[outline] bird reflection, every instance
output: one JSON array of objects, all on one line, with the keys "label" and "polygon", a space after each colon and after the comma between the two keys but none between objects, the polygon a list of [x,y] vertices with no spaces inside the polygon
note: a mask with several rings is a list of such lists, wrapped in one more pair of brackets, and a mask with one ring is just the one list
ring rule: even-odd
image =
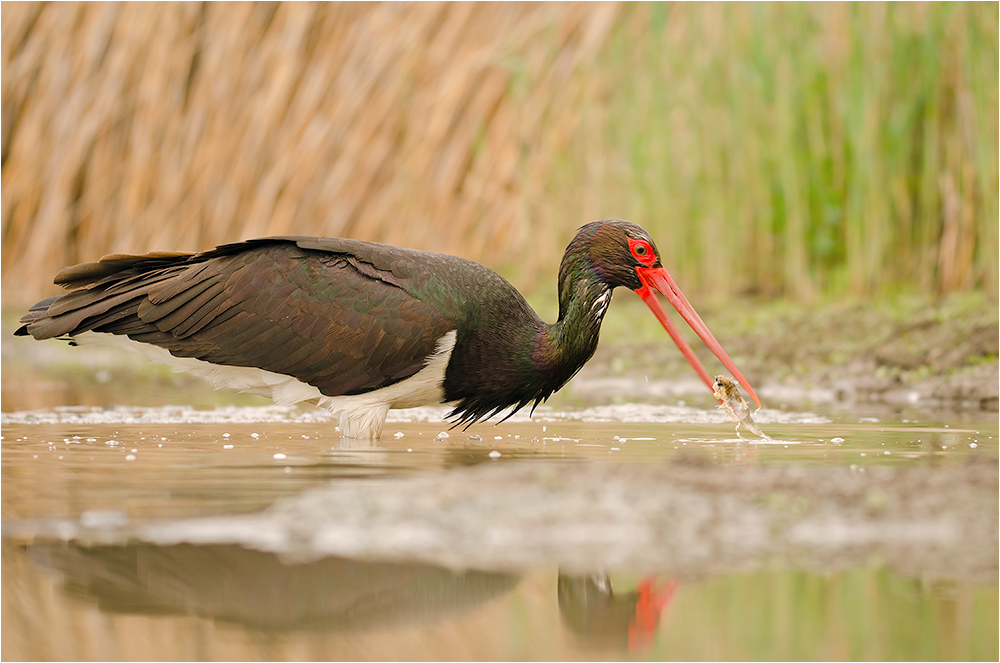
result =
[{"label": "bird reflection", "polygon": [[671,579],[660,583],[655,575],[642,580],[633,591],[615,594],[612,587],[611,579],[605,574],[594,574],[574,576],[560,572],[558,580],[558,596],[560,613],[565,624],[589,645],[636,652],[651,646],[661,615],[679,588],[679,582]]},{"label": "bird reflection", "polygon": [[433,565],[369,562],[330,557],[308,563],[286,564],[279,556],[231,545],[198,546],[185,544],[161,547],[148,544],[86,547],[75,543],[36,543],[28,547],[29,558],[61,574],[63,591],[77,599],[96,603],[102,611],[138,614],[192,614],[264,631],[297,629],[360,630],[390,624],[434,622],[454,613],[464,613],[514,588],[520,578],[509,574],[472,571],[458,573]]},{"label": "bird reflection", "polygon": [[[302,563],[289,563],[276,554],[251,550],[235,545],[180,545],[161,546],[145,543],[88,546],[80,543],[38,541],[24,546],[30,560],[58,574],[63,593],[75,600],[95,604],[103,612],[154,615],[193,615],[264,632],[300,630],[353,631],[412,624],[427,625],[464,615],[513,589],[521,578],[509,573],[474,571],[458,572],[428,564],[362,561],[333,557]],[[680,585],[674,581],[658,582],[654,576],[643,580],[633,591],[614,594],[608,575],[594,574],[575,576],[560,572],[557,585],[558,605],[564,624],[588,645],[634,652],[650,645],[661,615]]]}]

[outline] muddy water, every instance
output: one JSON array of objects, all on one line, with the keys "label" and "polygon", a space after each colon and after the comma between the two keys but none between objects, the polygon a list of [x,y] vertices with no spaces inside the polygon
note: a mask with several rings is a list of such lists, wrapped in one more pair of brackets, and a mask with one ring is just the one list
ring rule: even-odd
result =
[{"label": "muddy water", "polygon": [[685,659],[997,659],[997,418],[928,417],[924,420],[774,410],[758,417],[773,441],[741,439],[706,402],[545,409],[503,424],[450,429],[434,409],[401,414],[390,421],[380,444],[343,441],[328,419],[311,410],[248,405],[215,409],[190,393],[192,406],[153,407],[156,396],[120,396],[117,408],[90,395],[68,408],[36,398],[47,389],[5,370],[3,430],[3,658],[8,659]]},{"label": "muddy water", "polygon": [[132,516],[155,517],[241,513],[266,507],[276,499],[334,479],[373,477],[452,469],[484,463],[500,464],[528,460],[559,462],[586,461],[610,464],[666,465],[673,462],[708,463],[717,466],[764,465],[835,466],[861,472],[873,466],[935,467],[965,464],[969,459],[997,455],[996,425],[951,426],[910,424],[846,423],[768,425],[773,440],[738,439],[727,424],[592,422],[506,423],[500,426],[478,425],[462,432],[440,422],[391,422],[380,443],[343,440],[331,422],[183,423],[21,423],[35,415],[6,414],[3,432],[4,517],[79,516],[87,510],[115,509]]}]

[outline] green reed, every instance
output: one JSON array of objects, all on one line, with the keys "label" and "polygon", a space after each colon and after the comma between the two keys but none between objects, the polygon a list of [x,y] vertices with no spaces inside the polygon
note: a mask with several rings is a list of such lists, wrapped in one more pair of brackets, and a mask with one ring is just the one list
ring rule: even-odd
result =
[{"label": "green reed", "polygon": [[570,172],[552,174],[542,217],[562,223],[614,214],[640,220],[658,239],[666,262],[680,282],[720,295],[739,293],[782,294],[809,301],[819,293],[873,295],[899,290],[942,291],[982,288],[997,294],[997,115],[997,6],[993,4],[926,4],[856,4],[635,5],[621,15],[595,68],[591,95],[602,106],[584,111],[588,131],[600,134],[572,142],[561,165]]}]

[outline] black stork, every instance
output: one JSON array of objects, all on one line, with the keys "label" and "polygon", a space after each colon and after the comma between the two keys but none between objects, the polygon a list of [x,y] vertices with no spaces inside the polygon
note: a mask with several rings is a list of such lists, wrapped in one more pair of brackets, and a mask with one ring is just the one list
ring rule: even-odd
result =
[{"label": "black stork", "polygon": [[600,220],[584,225],[569,244],[559,269],[559,319],[553,324],[544,323],[512,286],[494,271],[464,258],[350,239],[290,236],[265,238],[227,244],[199,253],[152,253],[144,255],[113,255],[62,270],[53,280],[71,291],[36,303],[22,319],[16,335],[127,345],[152,359],[201,376],[216,385],[264,395],[283,405],[310,400],[336,414],[344,437],[377,439],[390,409],[444,403],[453,405],[449,417],[458,426],[544,401],[567,382],[595,352],[602,321],[616,286],[631,288],[644,300],[710,390],[713,381],[654,294],[663,294],[759,405],[756,394],[665,270],[651,236],[637,224],[620,220]]}]

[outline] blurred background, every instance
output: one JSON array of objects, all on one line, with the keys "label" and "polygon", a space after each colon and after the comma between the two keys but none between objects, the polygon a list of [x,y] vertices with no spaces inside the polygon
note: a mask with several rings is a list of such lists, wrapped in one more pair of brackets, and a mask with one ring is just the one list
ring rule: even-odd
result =
[{"label": "blurred background", "polygon": [[2,259],[4,307],[27,304],[55,292],[50,279],[63,266],[112,253],[204,249],[220,243],[269,234],[313,234],[355,237],[462,255],[494,267],[525,292],[551,298],[559,257],[577,227],[595,218],[627,217],[652,231],[667,266],[687,293],[724,300],[746,295],[806,302],[828,297],[978,291],[995,301],[998,283],[998,10],[997,3],[843,4],[398,4],[4,3],[2,15]]},{"label": "blurred background", "polygon": [[[875,486],[863,499],[866,518],[858,532],[881,532],[911,554],[808,558],[795,549],[787,559],[690,569],[671,611],[664,610],[649,659],[997,660],[996,509],[998,365],[998,3],[410,3],[2,3],[2,410],[30,423],[3,423],[3,524],[91,514],[104,519],[243,512],[333,480],[408,475],[492,462],[501,443],[502,461],[585,463],[614,477],[619,463],[709,471],[771,465],[824,470],[807,499],[768,485],[758,502],[793,518],[856,504],[820,491],[832,486]],[[699,423],[552,424],[539,447],[535,421],[439,440],[440,422],[418,422],[371,451],[351,449],[323,424],[39,423],[42,419],[122,406],[200,408],[264,403],[119,353],[12,337],[24,307],[58,292],[51,279],[62,267],[114,253],[204,249],[245,238],[281,234],[345,236],[461,255],[500,271],[550,321],[556,317],[556,269],[576,227],[608,216],[635,220],[655,237],[665,264],[773,412],[813,410],[837,422],[767,429],[793,443],[745,449]],[[638,569],[615,576],[616,599],[582,611],[566,597],[593,597],[594,576],[565,577],[554,568],[487,574],[350,560],[297,565],[230,547],[167,546],[28,545],[3,533],[2,659],[623,659],[625,649],[601,641],[641,597]],[[584,370],[548,404],[557,411],[593,405],[651,405],[702,413],[716,404],[637,297],[625,294],[610,308],[600,349]],[[934,504],[946,504],[959,532],[991,539],[961,539],[939,567],[915,532],[935,532]],[[857,480],[897,468],[937,471],[921,499]],[[494,517],[476,501],[447,497],[469,510],[432,517],[455,525]],[[729,505],[734,473],[685,484],[716,486]],[[968,572],[970,556],[992,572],[984,578]],[[702,520],[670,531],[708,532]]]}]

